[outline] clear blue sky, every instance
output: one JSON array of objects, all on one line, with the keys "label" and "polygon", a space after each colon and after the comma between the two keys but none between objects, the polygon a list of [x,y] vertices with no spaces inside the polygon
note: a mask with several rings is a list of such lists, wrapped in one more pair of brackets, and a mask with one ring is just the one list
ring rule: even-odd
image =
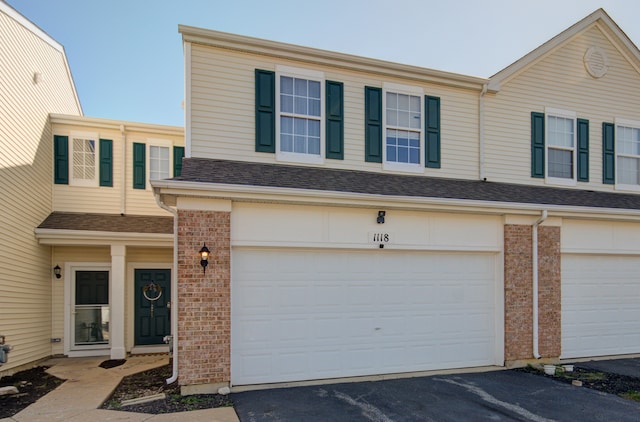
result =
[{"label": "clear blue sky", "polygon": [[500,70],[600,7],[604,8],[636,45],[640,45],[640,0],[539,0],[534,2],[519,0],[328,0],[320,1],[286,0],[5,0],[13,7],[58,41],[64,45],[85,115],[94,117],[183,126],[183,49],[177,26],[182,24],[386,60],[475,76],[488,77]]}]

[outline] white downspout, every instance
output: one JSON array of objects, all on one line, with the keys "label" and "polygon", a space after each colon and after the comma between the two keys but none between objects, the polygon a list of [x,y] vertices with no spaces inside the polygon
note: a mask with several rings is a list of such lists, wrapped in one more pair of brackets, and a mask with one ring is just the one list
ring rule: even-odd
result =
[{"label": "white downspout", "polygon": [[121,215],[126,214],[126,192],[127,188],[126,183],[126,170],[127,166],[126,147],[126,143],[125,126],[120,124],[121,137],[122,149],[122,166],[121,177],[121,207],[120,211]]},{"label": "white downspout", "polygon": [[485,170],[485,162],[484,129],[484,97],[488,89],[488,85],[484,83],[479,99],[479,177],[481,181],[486,181]]},{"label": "white downspout", "polygon": [[539,349],[538,346],[539,340],[538,327],[539,323],[538,296],[538,287],[539,283],[538,276],[538,226],[546,220],[548,216],[548,211],[543,209],[541,217],[532,225],[532,266],[533,264],[532,272],[533,284],[532,282],[533,314],[533,355],[536,359],[540,359]]},{"label": "white downspout", "polygon": [[178,211],[168,206],[161,201],[157,188],[153,187],[155,200],[158,206],[170,212],[173,216],[173,268],[171,280],[171,312],[173,316],[171,320],[172,346],[172,356],[173,360],[172,369],[172,376],[166,380],[168,385],[176,381],[178,377],[178,288],[177,284],[178,280],[178,240],[177,236],[178,230]]}]

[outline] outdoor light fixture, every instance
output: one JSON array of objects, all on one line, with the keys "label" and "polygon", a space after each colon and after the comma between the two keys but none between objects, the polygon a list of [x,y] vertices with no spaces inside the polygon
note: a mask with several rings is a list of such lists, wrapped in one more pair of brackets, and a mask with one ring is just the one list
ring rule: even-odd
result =
[{"label": "outdoor light fixture", "polygon": [[55,275],[56,278],[59,279],[61,278],[61,267],[58,265],[56,265],[53,269],[53,271]]},{"label": "outdoor light fixture", "polygon": [[208,264],[208,260],[210,253],[209,249],[207,247],[205,242],[199,252],[199,254],[201,259],[200,264],[203,268],[203,273],[206,273],[206,268]]},{"label": "outdoor light fixture", "polygon": [[378,211],[377,223],[380,224],[384,224],[385,222],[385,218],[386,212],[384,211]]}]

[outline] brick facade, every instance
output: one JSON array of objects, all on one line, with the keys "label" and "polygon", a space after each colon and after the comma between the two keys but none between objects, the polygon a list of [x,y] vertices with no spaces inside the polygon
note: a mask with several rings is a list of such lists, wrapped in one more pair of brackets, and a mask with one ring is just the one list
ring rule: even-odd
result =
[{"label": "brick facade", "polygon": [[[504,272],[505,306],[505,362],[533,359],[533,322],[532,307],[533,303],[532,292],[533,273],[532,262],[532,238],[533,230],[531,225],[504,225]],[[560,227],[538,226],[538,300],[539,304],[538,331],[539,338],[538,347],[540,355],[545,358],[558,358],[561,350],[561,282]]]},{"label": "brick facade", "polygon": [[[179,210],[178,215],[178,293],[179,297],[178,310],[178,359],[179,385],[191,385],[228,383],[230,379],[230,338],[231,332],[230,297],[230,212]],[[203,273],[198,253],[204,242],[211,252],[206,273]]]},{"label": "brick facade", "polygon": [[538,288],[539,294],[539,352],[542,357],[559,357],[561,353],[561,263],[560,240],[560,227],[540,226],[538,230],[538,236],[539,284]]}]

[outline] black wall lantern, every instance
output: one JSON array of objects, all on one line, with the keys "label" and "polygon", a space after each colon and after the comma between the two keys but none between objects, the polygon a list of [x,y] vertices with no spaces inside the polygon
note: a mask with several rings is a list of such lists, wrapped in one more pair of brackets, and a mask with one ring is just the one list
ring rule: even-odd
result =
[{"label": "black wall lantern", "polygon": [[53,269],[54,274],[57,279],[60,279],[61,277],[61,267],[58,265],[56,265]]},{"label": "black wall lantern", "polygon": [[377,222],[379,224],[384,224],[385,222],[385,218],[386,212],[381,210],[382,211],[378,211]]},{"label": "black wall lantern", "polygon": [[201,259],[200,264],[202,266],[203,270],[203,274],[206,273],[206,268],[208,264],[208,260],[210,253],[209,249],[207,247],[205,242],[199,252],[199,254]]}]

